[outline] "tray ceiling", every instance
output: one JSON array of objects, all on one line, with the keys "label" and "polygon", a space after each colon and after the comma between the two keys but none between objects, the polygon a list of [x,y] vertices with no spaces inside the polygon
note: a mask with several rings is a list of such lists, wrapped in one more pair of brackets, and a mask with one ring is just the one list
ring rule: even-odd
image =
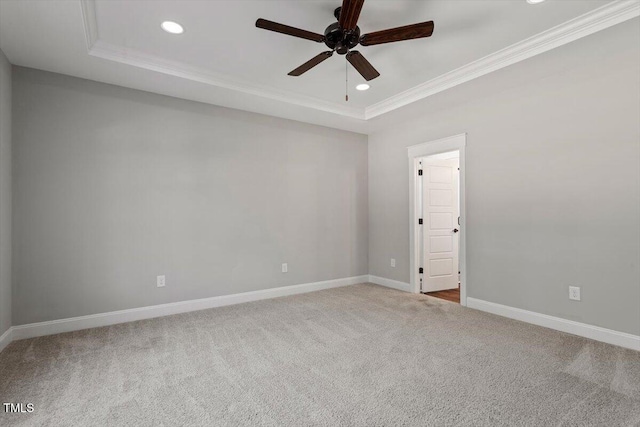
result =
[{"label": "tray ceiling", "polygon": [[[0,5],[0,46],[12,63],[200,101],[297,119],[314,112],[321,124],[331,125],[334,116],[355,123],[386,113],[416,100],[638,15],[639,1],[585,0],[581,1],[551,0],[533,6],[524,0],[496,0],[366,1],[358,24],[363,33],[429,20],[435,21],[435,31],[431,38],[358,48],[381,74],[366,92],[355,91],[355,86],[365,80],[337,54],[300,77],[286,76],[289,71],[326,49],[325,45],[258,29],[253,25],[259,17],[320,33],[335,20],[332,13],[341,1],[227,1],[97,0],[59,1],[3,0]],[[159,27],[164,20],[178,21],[186,29],[182,35],[169,35]],[[345,102],[345,72],[348,76],[349,102]]]}]

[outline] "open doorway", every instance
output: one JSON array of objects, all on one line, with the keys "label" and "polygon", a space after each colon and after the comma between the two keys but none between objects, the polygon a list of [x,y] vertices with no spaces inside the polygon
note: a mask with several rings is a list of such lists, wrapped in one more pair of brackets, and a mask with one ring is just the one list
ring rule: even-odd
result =
[{"label": "open doorway", "polygon": [[466,305],[466,275],[465,184],[464,177],[466,134],[461,134],[452,137],[408,147],[410,179],[410,238],[411,284],[415,293],[423,293]]},{"label": "open doorway", "polygon": [[418,231],[420,240],[419,244],[421,272],[419,279],[421,293],[453,302],[460,303],[459,237],[460,225],[460,189],[459,185],[460,161],[460,154],[458,150],[418,158],[419,178],[418,210],[420,214]]}]

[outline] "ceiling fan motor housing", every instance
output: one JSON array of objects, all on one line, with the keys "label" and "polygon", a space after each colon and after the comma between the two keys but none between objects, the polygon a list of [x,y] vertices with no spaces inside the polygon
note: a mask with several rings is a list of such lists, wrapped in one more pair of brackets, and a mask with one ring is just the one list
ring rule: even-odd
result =
[{"label": "ceiling fan motor housing", "polygon": [[[330,25],[326,28],[324,33],[325,39],[325,44],[331,49],[342,55],[346,54],[352,48],[356,46],[359,42],[360,34],[360,30],[357,25],[354,30],[346,31],[342,28],[338,22],[337,22]],[[334,13],[337,19],[339,16],[339,8]]]}]

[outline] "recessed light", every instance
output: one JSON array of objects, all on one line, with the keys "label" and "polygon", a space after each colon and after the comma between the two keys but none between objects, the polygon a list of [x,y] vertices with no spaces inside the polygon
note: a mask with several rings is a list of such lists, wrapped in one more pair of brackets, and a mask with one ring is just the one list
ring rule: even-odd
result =
[{"label": "recessed light", "polygon": [[175,22],[171,21],[165,21],[161,23],[161,28],[165,31],[172,34],[182,34],[184,31],[183,27],[179,24]]},{"label": "recessed light", "polygon": [[525,0],[528,2],[526,3],[533,4],[538,4],[543,2],[546,0]]},{"label": "recessed light", "polygon": [[371,87],[367,84],[363,83],[356,86],[356,89],[360,91],[364,91],[369,89]]}]

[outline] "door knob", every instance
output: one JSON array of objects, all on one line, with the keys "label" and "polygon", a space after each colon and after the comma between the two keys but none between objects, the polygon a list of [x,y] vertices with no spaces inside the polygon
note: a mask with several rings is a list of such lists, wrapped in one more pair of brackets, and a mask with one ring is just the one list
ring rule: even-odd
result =
[{"label": "door knob", "polygon": [[459,232],[460,231],[456,228],[452,230],[454,234],[455,233]]}]

